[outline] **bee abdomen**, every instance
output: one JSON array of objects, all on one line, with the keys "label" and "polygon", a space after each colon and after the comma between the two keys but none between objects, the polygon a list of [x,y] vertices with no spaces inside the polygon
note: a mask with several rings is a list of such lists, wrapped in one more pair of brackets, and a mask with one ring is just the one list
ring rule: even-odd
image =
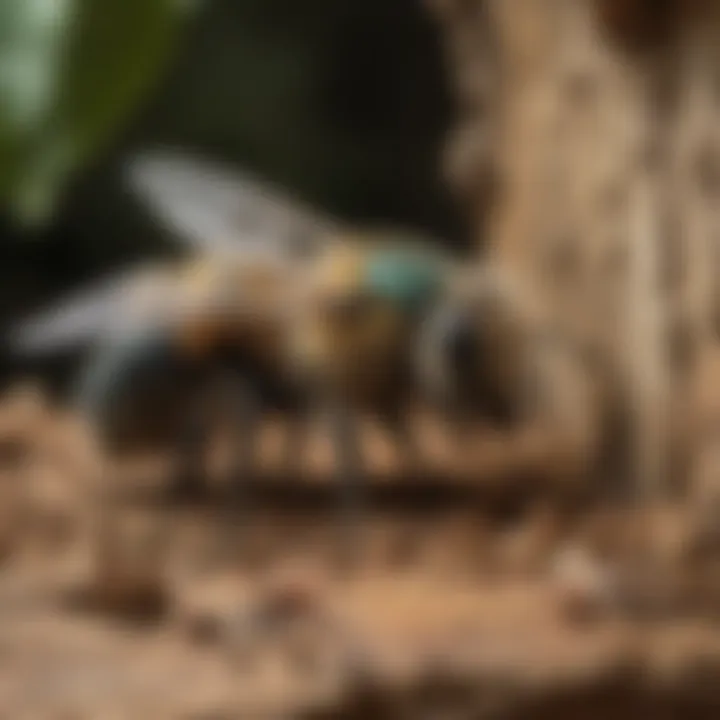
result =
[{"label": "bee abdomen", "polygon": [[81,379],[77,392],[77,399],[79,407],[109,443],[121,442],[126,438],[154,437],[161,431],[169,431],[177,412],[176,407],[182,395],[187,393],[185,380],[189,377],[190,365],[177,352],[166,333],[155,331],[148,331],[112,340],[100,347]]}]

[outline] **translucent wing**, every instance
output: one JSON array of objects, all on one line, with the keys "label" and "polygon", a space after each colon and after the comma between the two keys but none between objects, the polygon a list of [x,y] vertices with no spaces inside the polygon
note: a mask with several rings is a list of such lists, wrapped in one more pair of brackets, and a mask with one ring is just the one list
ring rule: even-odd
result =
[{"label": "translucent wing", "polygon": [[122,329],[123,325],[137,320],[144,315],[140,312],[133,312],[141,304],[158,306],[160,297],[167,297],[170,303],[169,284],[162,281],[163,273],[157,268],[143,267],[105,279],[74,294],[45,311],[20,322],[9,330],[6,335],[7,345],[10,350],[21,355],[40,355],[71,350]]},{"label": "translucent wing", "polygon": [[339,225],[335,220],[296,201],[280,190],[245,173],[195,158],[164,151],[149,151],[133,159],[128,166],[128,178],[132,189],[149,207],[158,220],[167,225],[196,250],[210,252],[223,249],[251,249],[260,246],[277,253],[293,256],[312,255],[314,250],[336,231]]},{"label": "translucent wing", "polygon": [[[279,303],[290,290],[292,285],[302,277],[301,266],[287,259],[240,253],[203,255],[179,266],[144,266],[104,280],[71,296],[48,310],[19,323],[7,333],[7,346],[14,353],[27,356],[50,354],[72,350],[97,341],[155,328],[181,328],[185,325],[200,322],[218,312],[259,312],[268,302],[264,289],[269,283]],[[269,276],[269,282],[263,282],[264,276]]]}]

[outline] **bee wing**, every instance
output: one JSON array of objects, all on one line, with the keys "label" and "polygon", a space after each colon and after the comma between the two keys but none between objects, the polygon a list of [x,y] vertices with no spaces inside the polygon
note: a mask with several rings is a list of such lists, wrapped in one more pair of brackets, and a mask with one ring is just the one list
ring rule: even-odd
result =
[{"label": "bee wing", "polygon": [[[74,350],[95,342],[154,327],[171,328],[215,312],[230,303],[236,306],[246,305],[251,309],[256,301],[248,287],[246,294],[239,294],[245,279],[253,268],[267,266],[267,259],[246,254],[216,255],[198,257],[194,262],[179,268],[160,265],[139,267],[104,279],[71,295],[48,309],[21,321],[7,331],[5,338],[8,349],[19,356],[38,356]],[[272,257],[270,265],[291,268],[296,277],[297,263]],[[244,275],[238,269],[247,268]]]},{"label": "bee wing", "polygon": [[133,159],[128,166],[128,178],[131,189],[143,200],[158,220],[166,224],[194,249],[202,252],[239,249],[250,250],[261,248],[278,254],[301,257],[314,254],[340,226],[335,220],[289,197],[286,193],[248,174],[189,156],[160,151],[149,151]]},{"label": "bee wing", "polygon": [[133,312],[142,302],[146,307],[157,306],[161,297],[169,296],[167,283],[160,282],[162,276],[156,269],[136,268],[125,273],[107,278],[68,297],[47,310],[19,322],[6,333],[7,348],[20,355],[40,355],[72,350],[121,330],[124,325],[149,319],[149,313]]}]

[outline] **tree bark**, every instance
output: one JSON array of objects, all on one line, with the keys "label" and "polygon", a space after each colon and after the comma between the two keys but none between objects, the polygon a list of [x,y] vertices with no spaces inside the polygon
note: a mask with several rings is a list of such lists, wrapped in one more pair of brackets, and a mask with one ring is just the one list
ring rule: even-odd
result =
[{"label": "tree bark", "polygon": [[513,276],[563,332],[582,343],[609,371],[630,421],[632,450],[628,469],[638,493],[655,495],[665,486],[671,462],[679,459],[672,443],[672,426],[697,367],[713,343],[720,296],[716,280],[720,179],[720,10],[715,3],[632,0],[436,0],[430,4],[441,22],[458,100],[458,113],[447,151],[449,179],[467,205],[488,258]]}]

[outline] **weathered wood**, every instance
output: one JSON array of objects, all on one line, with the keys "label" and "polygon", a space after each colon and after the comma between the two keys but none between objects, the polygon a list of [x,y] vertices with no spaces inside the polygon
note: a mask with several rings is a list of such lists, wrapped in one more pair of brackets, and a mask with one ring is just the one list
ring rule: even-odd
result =
[{"label": "weathered wood", "polygon": [[[713,344],[720,297],[717,275],[720,160],[718,112],[720,108],[720,11],[711,3],[648,2],[631,0],[447,0],[432,5],[442,22],[459,98],[457,127],[451,134],[449,158],[462,158],[470,167],[452,177],[475,218],[489,257],[517,279],[544,314],[565,333],[582,342],[607,370],[630,423],[631,461],[626,469],[639,493],[657,494],[665,485],[674,459],[670,431],[701,355]],[[476,183],[479,178],[492,178],[493,191]]]}]

